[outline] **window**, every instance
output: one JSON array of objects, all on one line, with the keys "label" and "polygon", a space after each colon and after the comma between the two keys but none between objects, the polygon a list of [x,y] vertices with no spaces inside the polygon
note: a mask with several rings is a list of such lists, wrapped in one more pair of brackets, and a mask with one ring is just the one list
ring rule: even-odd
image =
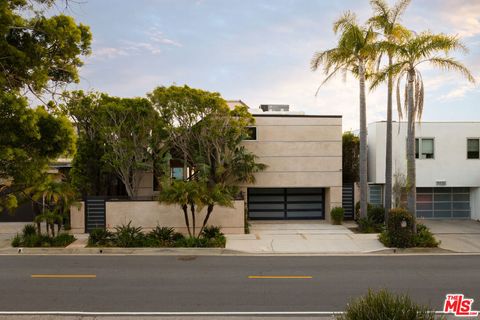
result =
[{"label": "window", "polygon": [[255,127],[247,127],[248,133],[248,137],[244,140],[256,140],[257,138],[257,128]]},{"label": "window", "polygon": [[418,159],[434,159],[434,139],[432,138],[416,138],[415,141],[415,158]]},{"label": "window", "polygon": [[368,201],[370,204],[379,206],[383,205],[383,198],[382,185],[375,185],[371,184],[373,185],[369,185],[369,201]]},{"label": "window", "polygon": [[467,139],[467,159],[480,159],[480,139],[476,138],[477,139]]},{"label": "window", "polygon": [[171,170],[171,175],[172,179],[179,180],[183,180],[183,167],[172,167]]}]

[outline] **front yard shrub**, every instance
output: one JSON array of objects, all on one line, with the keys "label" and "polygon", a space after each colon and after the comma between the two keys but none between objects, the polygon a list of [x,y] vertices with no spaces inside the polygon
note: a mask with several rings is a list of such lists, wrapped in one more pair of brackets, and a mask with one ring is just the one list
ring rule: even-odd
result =
[{"label": "front yard shrub", "polygon": [[379,225],[383,225],[385,221],[385,209],[381,206],[369,206],[368,210],[367,211],[367,215],[368,219],[372,221],[374,224]]},{"label": "front yard shrub", "polygon": [[90,232],[88,241],[88,245],[91,246],[110,246],[113,239],[113,233],[105,229],[95,229]]},{"label": "front yard shrub", "polygon": [[332,224],[337,225],[341,225],[344,219],[344,209],[340,207],[334,207],[333,209],[332,207],[331,214]]},{"label": "front yard shrub", "polygon": [[145,239],[145,235],[142,231],[142,227],[137,227],[131,226],[131,220],[127,225],[123,225],[115,227],[114,241],[116,246],[123,247],[142,247]]},{"label": "front yard shrub", "polygon": [[381,231],[382,227],[382,225],[379,225],[373,222],[371,219],[367,218],[361,218],[357,221],[358,225],[358,228],[359,232],[364,233],[376,233]]},{"label": "front yard shrub", "polygon": [[76,240],[74,236],[69,234],[63,233],[57,234],[57,236],[53,237],[50,235],[42,234],[38,234],[35,225],[26,225],[23,229],[22,234],[18,234],[13,238],[11,243],[12,247],[65,247],[67,246]]},{"label": "front yard shrub", "polygon": [[338,320],[417,320],[435,320],[435,314],[430,311],[428,307],[415,303],[408,295],[396,295],[384,290],[376,292],[370,290],[365,296],[352,300],[347,306],[345,313],[337,317]]},{"label": "front yard shrub", "polygon": [[416,247],[438,247],[439,243],[441,242],[437,241],[432,233],[425,225],[421,224],[417,224],[417,232],[413,240],[415,248]]},{"label": "front yard shrub", "polygon": [[[355,205],[355,207],[354,220],[357,221],[360,219],[360,201],[357,201]],[[367,214],[368,216],[368,211],[372,208],[372,204],[368,203],[367,204]]]},{"label": "front yard shrub", "polygon": [[[413,227],[414,219],[412,215],[406,210],[402,208],[392,208],[389,213],[389,218],[387,228],[387,233],[389,246],[400,248],[413,247]],[[402,228],[402,223],[406,225]]]},{"label": "front yard shrub", "polygon": [[209,239],[201,237],[195,238],[197,237],[186,237],[184,238],[179,240],[175,242],[175,246],[178,247],[189,247],[204,248],[209,247],[210,241]]}]

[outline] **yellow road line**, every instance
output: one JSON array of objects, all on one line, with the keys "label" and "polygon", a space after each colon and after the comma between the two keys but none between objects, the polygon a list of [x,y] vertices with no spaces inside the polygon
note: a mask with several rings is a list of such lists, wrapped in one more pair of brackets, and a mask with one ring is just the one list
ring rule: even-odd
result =
[{"label": "yellow road line", "polygon": [[90,274],[33,274],[32,273],[31,278],[60,278],[65,279],[72,278],[76,279],[80,278],[96,278],[96,275]]},{"label": "yellow road line", "polygon": [[310,276],[248,276],[249,279],[311,279],[314,277]]}]

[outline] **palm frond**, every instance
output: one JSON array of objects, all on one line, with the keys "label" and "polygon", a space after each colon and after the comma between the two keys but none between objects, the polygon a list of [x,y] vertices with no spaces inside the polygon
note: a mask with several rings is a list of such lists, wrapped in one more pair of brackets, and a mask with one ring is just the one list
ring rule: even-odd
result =
[{"label": "palm frond", "polygon": [[467,67],[460,62],[454,59],[455,58],[445,57],[433,57],[427,60],[436,67],[441,69],[445,71],[457,71],[461,73],[467,80],[473,83],[475,83],[475,79]]},{"label": "palm frond", "polygon": [[396,97],[397,111],[399,120],[401,120],[403,117],[402,107],[401,100],[400,86],[402,78],[400,75],[397,80],[396,87]]},{"label": "palm frond", "polygon": [[391,17],[394,22],[397,22],[400,17],[405,11],[409,4],[410,4],[411,0],[400,0],[395,4],[391,10]]},{"label": "palm frond", "polygon": [[357,25],[356,21],[357,19],[355,13],[354,13],[350,11],[347,11],[343,13],[341,17],[334,22],[333,26],[333,30],[335,34],[340,33],[338,32],[343,33],[354,26]]}]

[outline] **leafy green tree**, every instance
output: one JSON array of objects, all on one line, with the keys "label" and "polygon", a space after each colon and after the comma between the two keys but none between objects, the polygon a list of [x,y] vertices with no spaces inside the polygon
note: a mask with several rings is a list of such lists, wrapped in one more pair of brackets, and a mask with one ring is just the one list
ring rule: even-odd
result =
[{"label": "leafy green tree", "polygon": [[359,101],[360,117],[360,216],[366,219],[367,213],[367,139],[366,100],[365,83],[368,72],[367,68],[376,60],[377,52],[375,45],[376,34],[371,27],[367,27],[361,26],[357,23],[355,14],[347,11],[334,23],[333,28],[334,34],[339,34],[339,38],[337,46],[331,49],[315,53],[311,61],[311,67],[314,72],[322,65],[326,77],[321,85],[327,82],[340,72],[346,73],[350,72],[359,79],[359,89],[360,97]]},{"label": "leafy green tree", "polygon": [[[474,84],[475,81],[468,68],[447,54],[455,50],[467,50],[458,37],[441,34],[422,33],[417,35],[412,35],[402,44],[387,42],[382,44],[384,50],[387,50],[395,53],[395,63],[387,67],[379,72],[372,83],[372,87],[376,86],[387,78],[389,74],[395,75],[397,82],[396,90],[398,114],[402,119],[404,110],[407,114],[407,208],[416,218],[416,177],[415,154],[415,130],[416,120],[420,121],[422,115],[424,103],[424,85],[421,73],[418,66],[427,63],[442,70],[453,71],[458,71],[468,80]],[[400,87],[402,80],[406,80],[406,86],[404,94],[406,102],[402,110]],[[414,233],[416,233],[416,227],[414,222]]]},{"label": "leafy green tree", "polygon": [[[374,14],[367,22],[381,33],[385,41],[393,43],[400,43],[411,33],[399,24],[399,20],[409,4],[411,0],[399,0],[393,7],[389,7],[388,3],[384,0],[371,0],[370,3],[373,10]],[[385,213],[386,214],[385,221],[388,221],[388,213],[392,206],[392,112],[393,90],[393,74],[390,73],[387,78],[387,111],[386,134],[386,158],[384,203]],[[386,52],[388,62],[388,66],[392,66],[394,57],[394,53],[391,49]]]},{"label": "leafy green tree", "polygon": [[342,174],[343,182],[358,182],[359,176],[359,138],[351,132],[344,132],[342,136]]},{"label": "leafy green tree", "polygon": [[[245,107],[236,107],[231,111],[219,94],[187,87],[173,87],[158,87],[148,96],[162,119],[169,136],[167,140],[173,154],[178,156],[184,164],[184,179],[190,181],[163,181],[159,201],[171,204],[175,203],[180,204],[184,213],[188,230],[189,222],[187,211],[189,202],[194,232],[188,234],[195,236],[195,213],[200,211],[196,207],[200,208],[207,207],[206,214],[199,233],[204,229],[216,205],[225,206],[231,206],[238,191],[237,186],[242,183],[253,183],[255,179],[254,173],[264,170],[266,166],[256,162],[256,156],[245,149],[241,142],[248,136],[247,126],[254,124],[254,119]],[[187,176],[187,166],[191,174]]]}]

